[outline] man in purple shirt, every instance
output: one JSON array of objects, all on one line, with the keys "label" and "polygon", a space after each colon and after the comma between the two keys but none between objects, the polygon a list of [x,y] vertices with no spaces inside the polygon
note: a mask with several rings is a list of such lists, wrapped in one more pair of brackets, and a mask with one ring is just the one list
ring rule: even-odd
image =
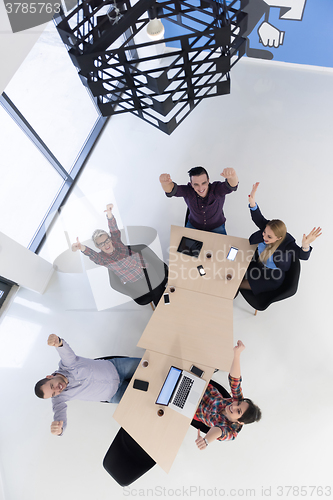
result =
[{"label": "man in purple shirt", "polygon": [[67,425],[67,401],[72,400],[98,401],[118,403],[122,396],[140,361],[140,358],[121,357],[110,359],[90,359],[77,356],[66,342],[55,334],[51,334],[48,339],[48,346],[55,346],[61,359],[58,370],[35,384],[35,394],[42,399],[52,398],[52,403],[54,415],[54,419],[51,425],[51,433],[55,435],[62,435]]},{"label": "man in purple shirt", "polygon": [[186,185],[178,185],[172,181],[169,174],[162,174],[159,179],[167,197],[183,197],[189,209],[189,215],[186,227],[219,233],[226,234],[225,225],[226,220],[223,210],[225,195],[237,190],[238,184],[238,178],[234,168],[225,168],[220,175],[225,178],[225,182],[217,181],[210,183],[207,171],[203,167],[199,166],[189,170],[190,182]]}]

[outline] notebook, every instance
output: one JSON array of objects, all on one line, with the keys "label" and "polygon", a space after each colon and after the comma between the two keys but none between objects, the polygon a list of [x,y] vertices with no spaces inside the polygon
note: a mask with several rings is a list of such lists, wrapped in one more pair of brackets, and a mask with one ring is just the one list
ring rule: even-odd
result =
[{"label": "notebook", "polygon": [[202,396],[206,383],[204,380],[187,371],[171,366],[157,399],[156,404],[164,406],[167,406],[189,418],[192,418],[196,410]]}]

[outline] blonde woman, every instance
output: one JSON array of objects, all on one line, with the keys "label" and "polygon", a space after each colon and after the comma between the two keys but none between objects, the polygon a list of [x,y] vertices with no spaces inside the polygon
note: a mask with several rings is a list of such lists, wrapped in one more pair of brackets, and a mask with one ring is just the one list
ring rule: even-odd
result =
[{"label": "blonde woman", "polygon": [[260,230],[252,234],[249,239],[251,244],[258,244],[258,248],[245,276],[239,288],[250,289],[256,295],[270,290],[274,290],[280,287],[284,280],[285,274],[289,269],[292,261],[296,259],[307,260],[310,256],[312,249],[310,245],[317,237],[321,235],[321,227],[313,228],[311,232],[307,235],[303,234],[302,243],[301,248],[297,245],[293,236],[288,233],[284,222],[278,219],[268,220],[264,218],[255,200],[255,195],[260,182],[256,182],[253,186],[249,199],[249,206],[253,222],[258,226]]}]

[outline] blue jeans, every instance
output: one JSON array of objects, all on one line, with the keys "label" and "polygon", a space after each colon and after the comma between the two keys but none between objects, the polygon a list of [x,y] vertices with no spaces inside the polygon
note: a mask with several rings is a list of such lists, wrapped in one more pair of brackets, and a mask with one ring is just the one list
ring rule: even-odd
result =
[{"label": "blue jeans", "polygon": [[[227,235],[225,228],[225,224],[223,224],[209,231],[210,232],[212,232]],[[188,221],[186,225],[187,228],[197,229]]]},{"label": "blue jeans", "polygon": [[142,358],[123,357],[125,358],[116,358],[108,360],[113,363],[118,373],[120,381],[117,391],[111,399],[109,403],[119,403],[128,385],[128,384]]}]

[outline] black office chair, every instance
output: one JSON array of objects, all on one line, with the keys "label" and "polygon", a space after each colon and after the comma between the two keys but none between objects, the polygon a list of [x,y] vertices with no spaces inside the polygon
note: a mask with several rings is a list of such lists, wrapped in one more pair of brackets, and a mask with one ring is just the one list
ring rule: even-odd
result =
[{"label": "black office chair", "polygon": [[103,466],[106,470],[120,486],[124,487],[129,485],[135,481],[153,467],[156,463],[141,447],[123,428],[120,428],[105,456],[103,462]]},{"label": "black office chair", "polygon": [[292,296],[297,292],[301,268],[299,258],[292,261],[290,268],[285,274],[285,278],[282,284],[278,289],[254,295],[251,290],[243,289],[239,289],[239,291],[247,302],[255,309],[255,315],[257,314],[257,310],[262,311],[268,308],[272,303],[283,300]]},{"label": "black office chair", "polygon": [[[214,380],[210,380],[210,384],[214,386],[220,393],[223,397],[224,398],[232,398],[232,397],[226,389]],[[197,429],[199,429],[203,432],[206,433],[209,431],[210,427],[209,427],[202,422],[197,420],[193,419],[191,423],[191,425]]]},{"label": "black office chair", "polygon": [[186,213],[185,217],[185,221],[184,226],[185,228],[188,221],[190,211],[188,207]]},{"label": "black office chair", "polygon": [[168,280],[168,266],[164,263],[164,268],[165,276],[162,282],[150,292],[140,297],[133,299],[138,305],[145,305],[153,302],[155,306],[156,307],[160,299],[164,293]]},{"label": "black office chair", "polygon": [[93,359],[98,360],[107,360],[117,358],[124,358],[129,356],[120,356],[114,355],[116,356],[108,356],[96,358]]},{"label": "black office chair", "polygon": [[[115,290],[130,297],[139,305],[145,305],[152,303],[156,306],[164,292],[168,279],[168,267],[164,262],[164,275],[160,277],[162,280],[159,285],[152,289],[147,293],[138,297],[136,293],[131,290],[128,286],[124,285],[119,277],[115,272],[108,268],[110,286]],[[149,266],[155,267],[155,269],[161,268],[162,261],[157,256],[150,248],[145,245],[131,245],[131,250],[134,252],[138,252],[145,251],[145,257]],[[147,282],[149,289],[151,287]],[[149,272],[148,274],[148,281],[149,279]]]}]

